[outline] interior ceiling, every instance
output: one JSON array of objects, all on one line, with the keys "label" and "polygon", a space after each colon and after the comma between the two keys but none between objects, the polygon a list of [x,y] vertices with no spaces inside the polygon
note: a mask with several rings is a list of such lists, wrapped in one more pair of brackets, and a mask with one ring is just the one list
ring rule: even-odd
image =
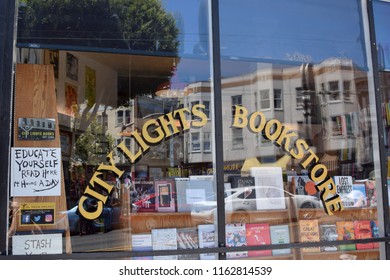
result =
[{"label": "interior ceiling", "polygon": [[171,57],[152,56],[119,54],[105,53],[83,52],[82,55],[94,60],[118,72],[118,75],[122,77],[129,77],[133,78],[135,77],[152,78],[168,78],[171,73],[171,67],[173,66],[175,58]]}]

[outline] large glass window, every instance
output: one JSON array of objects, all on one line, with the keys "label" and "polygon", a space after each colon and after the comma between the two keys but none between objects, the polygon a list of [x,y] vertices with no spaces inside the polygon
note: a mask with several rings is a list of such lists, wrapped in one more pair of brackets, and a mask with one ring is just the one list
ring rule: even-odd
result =
[{"label": "large glass window", "polygon": [[[376,242],[359,243],[355,240],[384,236],[383,211],[379,194],[389,195],[384,186],[378,144],[377,110],[369,40],[366,1],[354,0],[267,1],[251,0],[244,1],[230,0],[219,1],[219,41],[210,44],[210,16],[214,16],[209,0],[98,0],[94,1],[24,0],[18,3],[13,133],[9,206],[8,253],[13,255],[82,253],[124,251],[133,259],[180,260],[228,258],[233,259],[379,259],[382,245]],[[387,26],[388,21],[388,3],[376,0],[374,6],[380,74],[385,149],[390,147],[389,89],[390,82]],[[47,246],[24,246],[30,240]],[[214,77],[210,69],[221,70],[221,77]],[[228,253],[215,254],[217,245]],[[211,58],[219,61],[215,69]],[[176,250],[165,255],[162,250]],[[225,213],[219,212],[224,204]]]},{"label": "large glass window", "polygon": [[[12,150],[14,163],[23,161],[24,169],[13,166],[11,199],[13,210],[10,217],[9,234],[9,254],[68,253],[110,251],[150,251],[155,253],[147,259],[214,259],[216,254],[177,254],[170,256],[158,256],[158,250],[193,249],[215,247],[217,227],[214,222],[216,200],[212,161],[213,116],[210,112],[213,105],[208,35],[208,2],[203,0],[181,1],[140,0],[132,1],[52,1],[26,0],[19,3],[15,104],[15,144]],[[52,240],[52,249],[26,248],[23,244],[27,238],[38,240]],[[34,97],[28,90],[38,84]],[[48,91],[50,99],[44,96]]]},{"label": "large glass window", "polygon": [[[375,193],[380,186],[375,170],[380,170],[377,147],[374,143],[375,127],[375,107],[370,95],[374,94],[365,45],[367,36],[364,32],[360,1],[289,1],[285,0],[269,1],[248,1],[243,5],[242,1],[229,0],[220,5],[222,89],[224,164],[241,163],[239,170],[225,170],[226,247],[248,246],[247,250],[228,252],[227,258],[320,259],[379,259],[378,244],[309,245],[302,249],[260,250],[262,245],[347,240],[378,236],[378,212]],[[241,149],[236,150],[237,136],[241,133]],[[237,93],[241,93],[239,102],[235,102]],[[320,13],[328,16],[319,17]]]}]

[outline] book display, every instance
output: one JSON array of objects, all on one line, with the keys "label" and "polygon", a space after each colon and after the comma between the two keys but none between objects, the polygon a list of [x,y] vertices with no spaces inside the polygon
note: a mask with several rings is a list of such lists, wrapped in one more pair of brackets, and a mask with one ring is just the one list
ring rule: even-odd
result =
[{"label": "book display", "polygon": [[[178,249],[177,242],[177,229],[175,228],[167,228],[163,229],[152,229],[151,233],[152,239],[152,248],[154,251],[163,250],[174,250]],[[171,255],[173,256],[154,256],[153,259],[156,260],[175,260],[179,258],[175,255]]]},{"label": "book display", "polygon": [[[246,229],[245,224],[227,224],[226,227],[226,246],[229,247],[238,247],[247,246],[246,233]],[[246,251],[242,251],[238,252],[229,252],[227,253],[227,257],[228,259],[239,258],[243,258],[248,256],[248,252]]]},{"label": "book display", "polygon": [[[321,224],[320,227],[320,237],[321,241],[328,241],[330,242],[338,240],[338,237],[336,224]],[[333,245],[329,245],[331,246],[323,246],[321,247],[321,251],[326,252],[338,251],[337,246]]]},{"label": "book display", "polygon": [[[198,228],[198,234],[199,248],[212,248],[216,247],[216,241],[217,243],[216,237],[215,228],[214,224],[202,224],[197,226]],[[206,253],[202,253],[204,254],[200,254],[200,259],[203,260],[216,260],[217,258],[217,254],[212,253],[208,254]]]},{"label": "book display", "polygon": [[[271,243],[274,244],[286,244],[290,243],[290,234],[288,225],[272,225],[274,226],[270,226],[270,231]],[[273,249],[272,251],[272,255],[276,256],[281,255],[287,255],[291,254],[291,249],[287,248],[285,249]]]},{"label": "book display", "polygon": [[[352,221],[339,221],[341,222],[336,222],[338,236],[338,240],[350,240],[355,239],[355,234],[354,225]],[[344,245],[339,245],[339,250],[344,251],[356,250],[356,248],[355,244],[348,244]]]},{"label": "book display", "polygon": [[156,196],[156,208],[157,212],[175,212],[175,200],[174,196],[175,192],[175,187],[174,180],[155,180],[154,184]]},{"label": "book display", "polygon": [[[303,242],[319,242],[320,240],[320,235],[318,221],[316,220],[301,220],[300,222],[299,220],[300,241]],[[320,252],[320,247],[314,246],[316,247],[308,247],[302,248],[302,252],[305,253]]]},{"label": "book display", "polygon": [[[362,239],[371,238],[372,236],[371,226],[370,221],[366,220],[361,220],[359,221],[355,221],[353,222],[355,238],[358,239]],[[356,244],[356,249],[358,250],[373,249],[373,243],[360,243]]]},{"label": "book display", "polygon": [[255,179],[256,189],[256,206],[257,210],[285,209],[286,205],[284,191],[284,184],[282,174],[282,169],[278,167],[254,167],[250,169],[250,173]]},{"label": "book display", "polygon": [[[246,241],[248,246],[256,246],[267,245],[271,244],[271,242],[270,229],[269,224],[247,224],[245,225],[246,229]],[[259,251],[248,251],[248,257],[268,256],[272,255],[272,251],[270,250],[263,250]]]}]

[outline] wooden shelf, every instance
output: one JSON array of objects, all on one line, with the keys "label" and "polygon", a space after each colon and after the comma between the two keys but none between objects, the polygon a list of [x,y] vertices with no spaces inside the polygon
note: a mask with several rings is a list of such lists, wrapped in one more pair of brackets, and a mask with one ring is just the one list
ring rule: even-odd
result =
[{"label": "wooden shelf", "polygon": [[298,216],[299,220],[309,220],[318,219],[319,223],[328,222],[347,221],[362,220],[373,220],[377,219],[377,209],[372,207],[368,207],[366,208],[347,208],[340,212],[335,212],[334,215],[327,215],[323,209],[300,209],[298,212]]},{"label": "wooden shelf", "polygon": [[365,250],[343,251],[327,252],[311,253],[306,253],[302,254],[302,259],[305,260],[340,260],[342,255],[352,255],[358,257],[355,259],[360,260],[379,260],[379,249],[374,249],[372,250]]},{"label": "wooden shelf", "polygon": [[[131,225],[131,229],[132,233],[142,233],[149,232],[155,228],[172,228],[195,227],[200,224],[207,224],[214,223],[214,218],[212,212],[206,211],[202,213],[180,212],[168,212],[164,213],[158,212],[132,213],[128,219]],[[289,223],[289,214],[288,210],[276,210],[272,211],[244,211],[226,212],[226,223],[259,223],[280,224],[284,224]]]}]

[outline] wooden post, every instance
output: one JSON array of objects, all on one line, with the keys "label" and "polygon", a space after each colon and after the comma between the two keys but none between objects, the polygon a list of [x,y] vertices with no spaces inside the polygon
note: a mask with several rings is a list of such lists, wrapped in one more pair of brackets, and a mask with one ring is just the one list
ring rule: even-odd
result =
[{"label": "wooden post", "polygon": [[[52,65],[22,64],[18,64],[16,68],[15,89],[14,134],[14,147],[55,148],[61,148],[60,137],[55,86],[54,70]],[[54,221],[54,225],[45,225],[39,228],[43,231],[48,230],[61,230],[65,232],[65,249],[66,253],[72,253],[68,219],[66,213],[67,208],[64,178],[61,161],[61,196],[36,196],[14,197],[14,201],[20,203],[54,203],[55,207]],[[55,136],[54,140],[18,140],[18,122],[19,118],[49,118],[55,120]],[[16,232],[21,231],[38,231],[37,225],[25,225],[21,226],[19,222],[21,218],[19,213],[18,220],[16,224]]]}]

